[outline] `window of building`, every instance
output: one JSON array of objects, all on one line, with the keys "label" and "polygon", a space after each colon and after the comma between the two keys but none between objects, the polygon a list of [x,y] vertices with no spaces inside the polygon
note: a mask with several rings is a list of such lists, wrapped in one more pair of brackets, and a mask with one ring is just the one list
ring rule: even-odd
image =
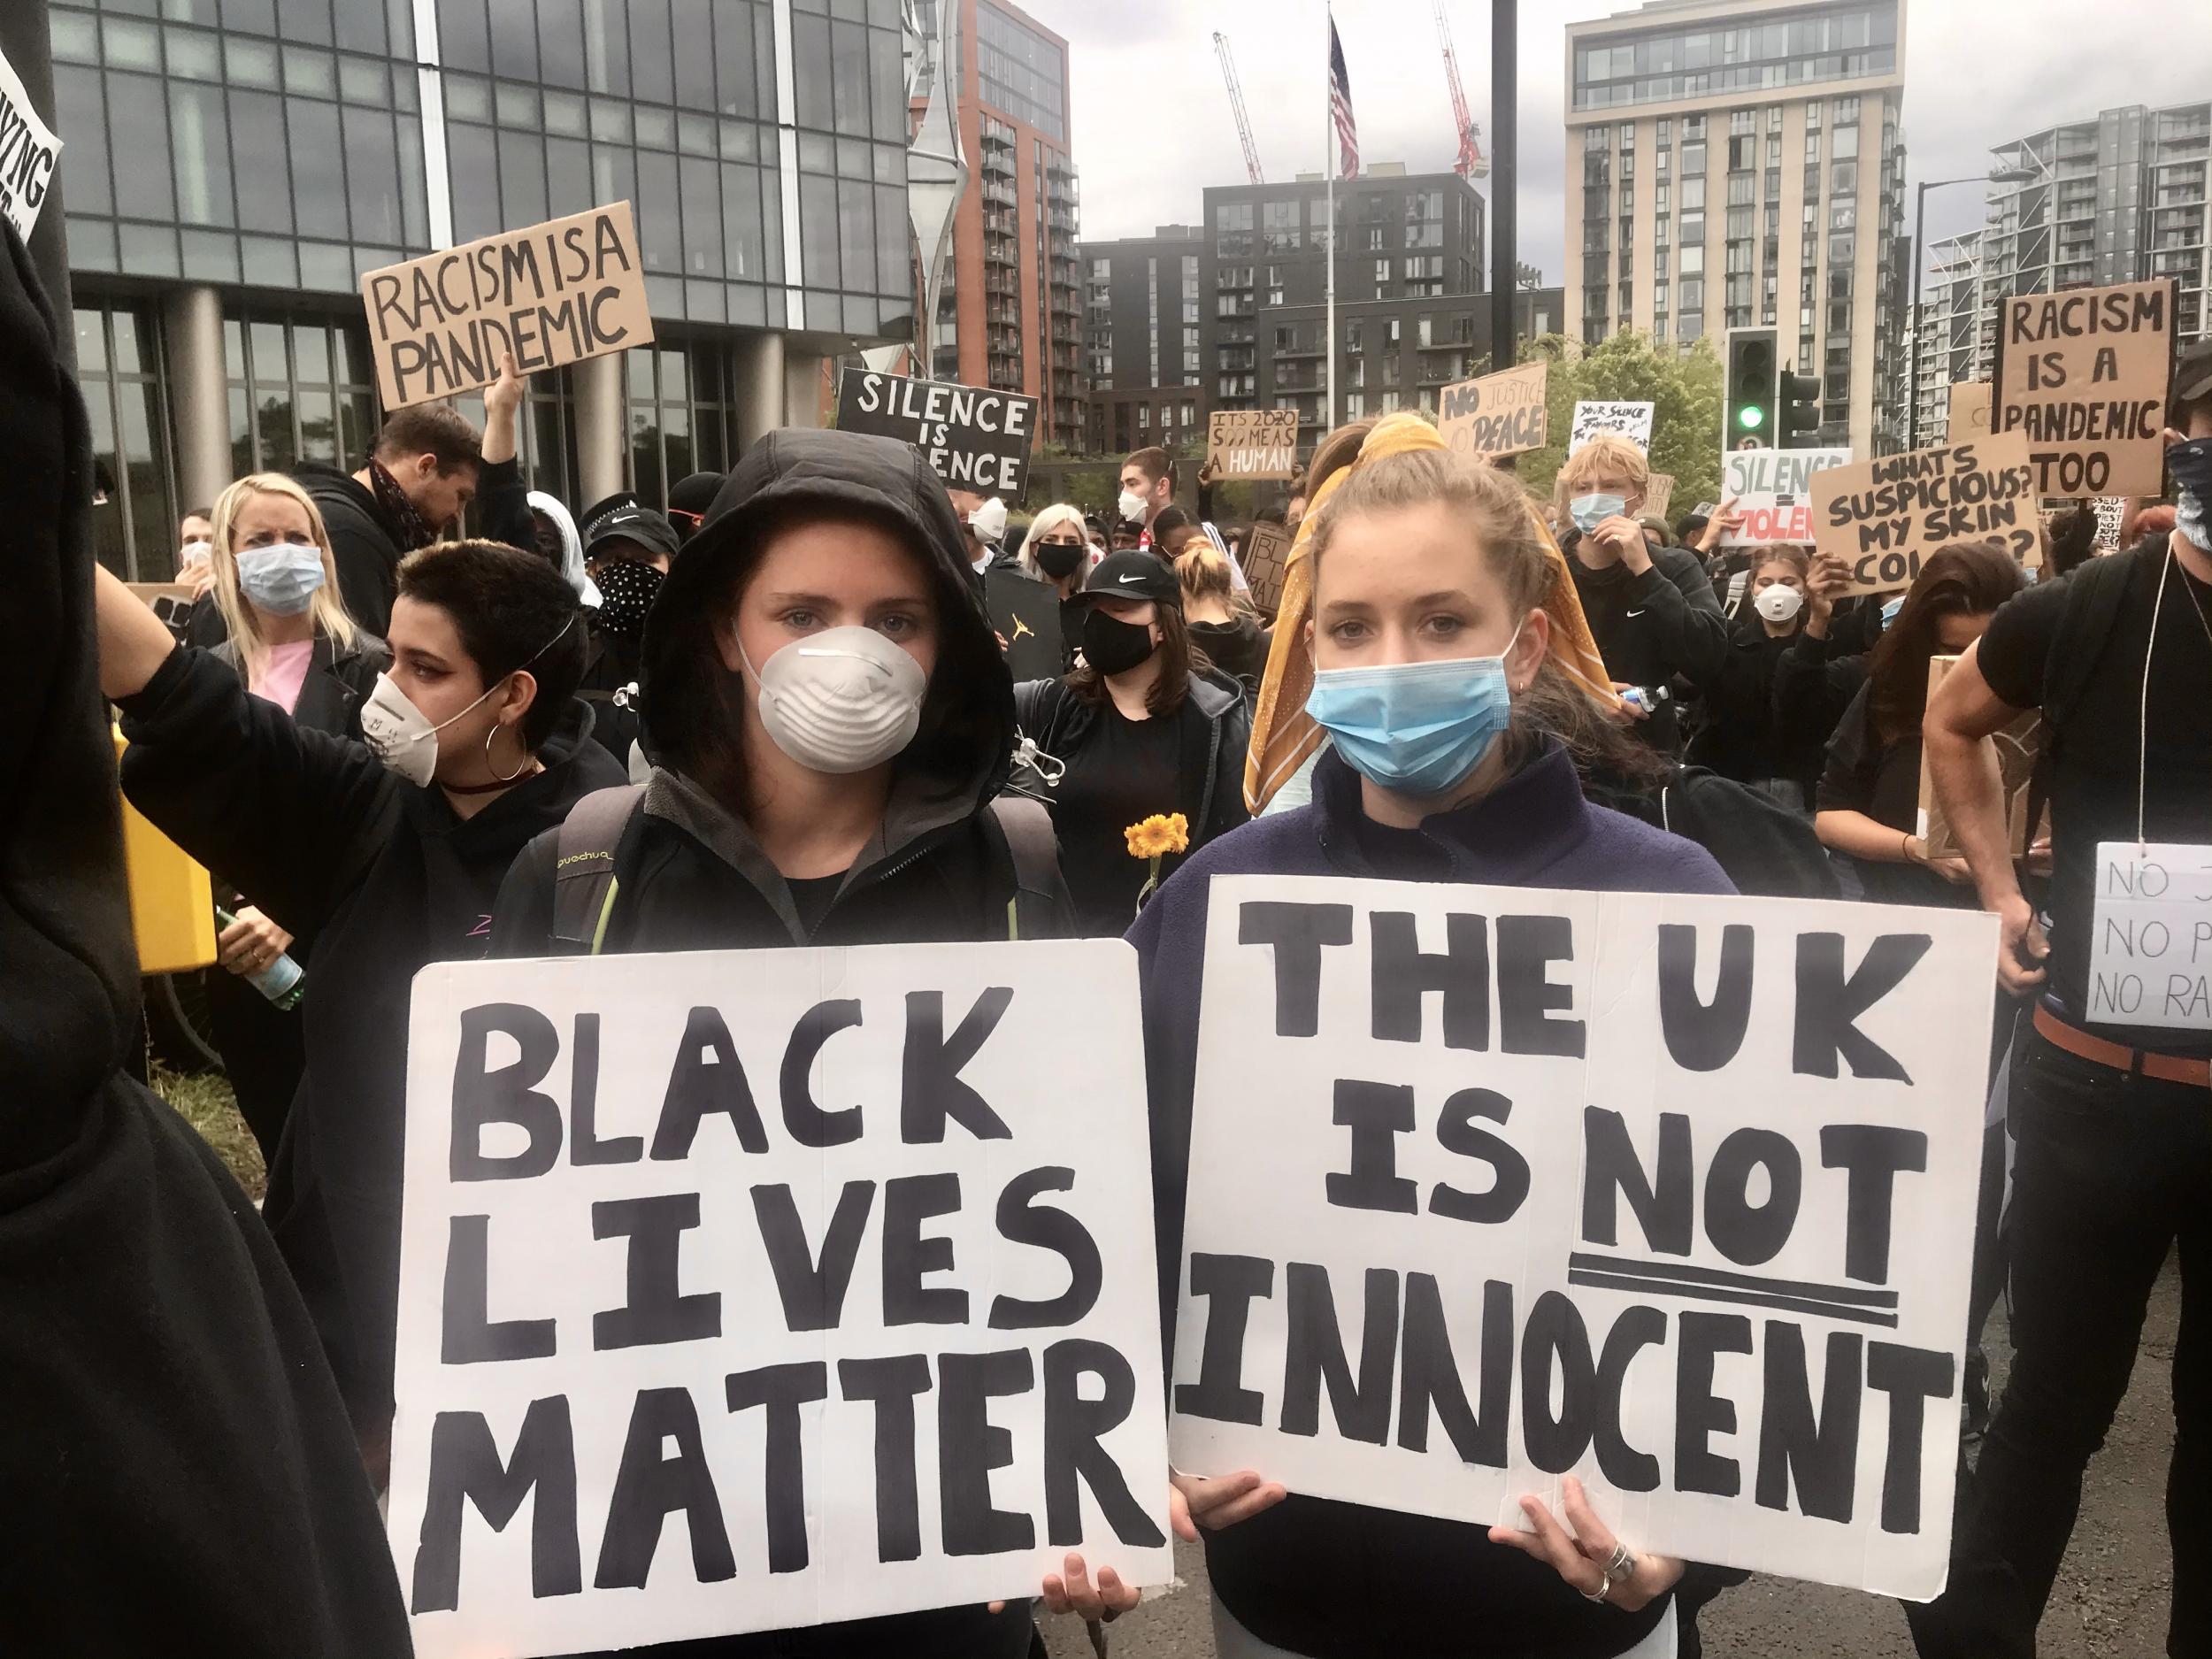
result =
[{"label": "window of building", "polygon": [[1831,142],[1831,159],[1839,160],[1855,158],[1858,153],[1858,136],[1861,129],[1855,126],[1839,126],[1833,132]]},{"label": "window of building", "polygon": [[1836,194],[1855,196],[1858,188],[1858,171],[1856,161],[1839,161],[1833,164],[1831,170],[1831,188]]},{"label": "window of building", "polygon": [[1686,211],[1701,210],[1706,204],[1706,179],[1701,174],[1694,176],[1686,176],[1681,180],[1679,187],[1680,195],[1679,204]]},{"label": "window of building", "polygon": [[119,304],[111,309],[89,299],[75,310],[79,386],[88,411],[93,457],[92,531],[96,558],[126,580],[169,581],[175,574],[179,510],[174,499],[159,351],[152,316],[145,308]]},{"label": "window of building", "polygon": [[1753,203],[1755,197],[1755,180],[1750,173],[1734,173],[1728,176],[1726,191],[1727,204],[1732,207],[1746,206]]},{"label": "window of building", "polygon": [[1704,268],[1704,250],[1701,244],[1686,245],[1680,250],[1678,260],[1678,270],[1685,278],[1702,273]]},{"label": "window of building", "polygon": [[1062,93],[1065,68],[1061,48],[987,0],[977,0],[976,54],[982,102],[1057,139],[1064,138]]},{"label": "window of building", "polygon": [[374,381],[365,326],[316,318],[233,313],[224,322],[233,471],[237,475],[257,471],[288,471],[307,459],[357,465],[368,453],[377,428]]},{"label": "window of building", "polygon": [[1681,150],[1681,171],[1685,175],[1694,174],[1701,175],[1706,171],[1707,164],[1706,146],[1702,142],[1684,143]]},{"label": "window of building", "polygon": [[1703,212],[1685,211],[1679,215],[1679,240],[1686,244],[1701,244],[1704,239],[1705,222]]},{"label": "window of building", "polygon": [[1856,123],[1860,120],[1860,98],[1855,95],[1837,97],[1834,102],[1834,120],[1837,127]]},{"label": "window of building", "polygon": [[626,371],[626,423],[630,437],[629,483],[643,503],[664,509],[668,487],[695,471],[724,471],[735,457],[732,446],[733,374],[725,343],[673,340],[664,334],[650,349],[634,349],[625,354]]},{"label": "window of building", "polygon": [[1393,262],[1386,258],[1374,261],[1374,282],[1379,290],[1389,287],[1393,280]]},{"label": "window of building", "polygon": [[1731,111],[1729,132],[1732,137],[1750,134],[1755,131],[1756,120],[1756,111],[1749,108]]},{"label": "window of building", "polygon": [[1299,204],[1295,200],[1262,203],[1262,250],[1270,253],[1296,251],[1302,245]]}]

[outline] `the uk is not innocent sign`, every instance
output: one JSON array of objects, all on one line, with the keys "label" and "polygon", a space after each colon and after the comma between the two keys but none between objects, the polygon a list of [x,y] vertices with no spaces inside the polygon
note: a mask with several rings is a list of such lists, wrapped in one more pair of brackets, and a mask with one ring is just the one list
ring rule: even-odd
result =
[{"label": "the uk is not innocent sign", "polygon": [[489,385],[500,377],[503,355],[511,352],[525,374],[651,342],[654,335],[629,203],[622,202],[514,232],[507,232],[365,274],[361,283],[382,403],[388,410],[460,394]]},{"label": "the uk is not innocent sign", "polygon": [[1631,1547],[1923,1600],[1941,1588],[1947,1560],[1996,924],[1982,915],[1787,901],[1587,894],[1332,879],[1217,877],[1211,894],[1172,1380],[1171,1444],[1177,1468],[1201,1475],[1253,1469],[1297,1492],[1484,1525],[1517,1522],[1523,1492],[1552,1502],[1570,1473]]},{"label": "the uk is not innocent sign", "polygon": [[[795,950],[435,965],[414,983],[389,1532],[420,1656],[564,1654],[1027,1596],[1071,1548],[1141,1584],[1169,1578],[1157,1299],[1135,955],[1119,941]],[[1079,1108],[1067,1096],[1063,1006],[1068,984],[1086,987],[1087,1091]]]},{"label": "the uk is not innocent sign", "polygon": [[837,404],[838,428],[893,437],[917,445],[946,486],[1018,503],[1023,494],[1037,425],[1038,399],[1018,394],[981,389],[953,382],[920,380],[857,368],[847,368],[840,380]]}]

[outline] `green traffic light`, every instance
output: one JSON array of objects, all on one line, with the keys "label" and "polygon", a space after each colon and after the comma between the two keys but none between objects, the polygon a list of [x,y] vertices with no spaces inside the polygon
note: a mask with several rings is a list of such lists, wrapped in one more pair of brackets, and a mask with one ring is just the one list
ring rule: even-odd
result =
[{"label": "green traffic light", "polygon": [[1747,430],[1755,430],[1763,424],[1763,412],[1756,404],[1744,406],[1739,412],[1738,419],[1740,426]]}]

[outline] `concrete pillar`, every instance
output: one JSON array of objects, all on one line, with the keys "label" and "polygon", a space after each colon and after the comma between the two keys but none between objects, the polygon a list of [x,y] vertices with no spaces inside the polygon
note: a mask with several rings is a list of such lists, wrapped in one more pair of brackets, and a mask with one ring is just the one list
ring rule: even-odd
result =
[{"label": "concrete pillar", "polygon": [[787,346],[785,349],[785,425],[799,427],[818,427],[822,423],[821,411],[824,354]]},{"label": "concrete pillar", "polygon": [[739,335],[734,347],[735,371],[734,414],[740,454],[768,432],[786,425],[786,368],[784,335],[772,331],[751,331]]},{"label": "concrete pillar", "polygon": [[171,292],[163,302],[163,323],[167,351],[170,421],[175,442],[179,512],[211,503],[233,479],[234,457],[230,436],[221,303],[216,288],[195,284]]},{"label": "concrete pillar", "polygon": [[574,508],[579,511],[625,488],[626,433],[624,414],[624,380],[626,354],[611,353],[574,363],[570,368],[576,426],[579,476]]}]

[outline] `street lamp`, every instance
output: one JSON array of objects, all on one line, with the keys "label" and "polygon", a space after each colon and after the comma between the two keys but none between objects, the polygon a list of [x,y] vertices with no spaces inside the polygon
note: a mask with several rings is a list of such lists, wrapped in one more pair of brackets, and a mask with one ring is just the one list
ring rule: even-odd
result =
[{"label": "street lamp", "polygon": [[1909,391],[1907,450],[1917,449],[1918,412],[1920,381],[1920,348],[1925,199],[1929,190],[1964,184],[2010,184],[2028,181],[2037,176],[2032,170],[2017,166],[2000,166],[1985,174],[1920,183],[1917,188],[1915,227],[1911,250],[1913,274],[1909,323]]}]

